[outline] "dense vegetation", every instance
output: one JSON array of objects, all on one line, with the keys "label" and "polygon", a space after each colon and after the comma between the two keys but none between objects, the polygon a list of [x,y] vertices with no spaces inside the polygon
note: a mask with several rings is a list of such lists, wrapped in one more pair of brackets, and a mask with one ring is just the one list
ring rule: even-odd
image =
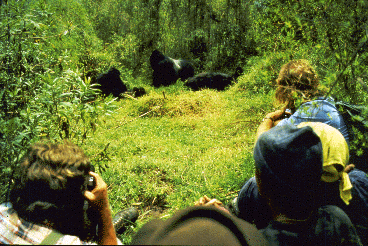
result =
[{"label": "dense vegetation", "polygon": [[[1,201],[5,201],[7,188],[11,183],[13,171],[25,149],[31,143],[45,138],[60,141],[67,139],[81,146],[89,155],[109,186],[111,203],[115,212],[133,204],[141,209],[140,224],[150,218],[154,210],[168,215],[174,210],[190,205],[202,195],[215,197],[225,202],[234,197],[244,181],[253,175],[252,149],[255,131],[264,114],[279,106],[273,104],[274,83],[281,65],[292,59],[305,58],[315,65],[324,88],[331,89],[331,96],[354,103],[367,105],[367,46],[368,2],[364,0],[339,1],[325,0],[312,1],[292,0],[288,1],[272,0],[245,1],[235,0],[138,0],[124,1],[102,0],[0,0],[0,173]],[[191,92],[179,81],[174,85],[157,89],[151,86],[151,70],[148,62],[149,56],[155,48],[172,57],[193,60],[198,73],[202,71],[218,71],[231,73],[240,65],[245,71],[238,81],[225,92],[206,90]],[[91,76],[107,70],[112,65],[121,71],[123,80],[129,87],[143,86],[149,94],[139,99],[127,98],[118,100],[112,97],[102,98],[91,83]],[[355,141],[356,149],[368,144],[366,138],[358,134],[359,139]],[[126,243],[131,238],[132,228],[122,238]]]}]

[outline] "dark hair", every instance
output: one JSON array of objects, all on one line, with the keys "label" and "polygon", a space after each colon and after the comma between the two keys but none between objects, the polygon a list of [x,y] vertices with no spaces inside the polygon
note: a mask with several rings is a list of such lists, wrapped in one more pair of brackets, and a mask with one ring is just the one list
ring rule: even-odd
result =
[{"label": "dark hair", "polygon": [[276,94],[276,98],[278,102],[283,103],[289,103],[288,107],[294,110],[295,106],[294,105],[295,97],[296,95],[308,100],[309,99],[319,93],[317,89],[319,85],[319,81],[318,76],[316,72],[307,60],[302,59],[298,60],[293,60],[282,66],[278,77],[276,81],[277,85]]},{"label": "dark hair", "polygon": [[83,230],[84,218],[84,193],[89,172],[92,167],[88,159],[79,147],[70,143],[66,142],[61,144],[55,143],[40,143],[32,144],[23,158],[16,174],[16,182],[10,194],[10,201],[20,217],[25,220],[38,224],[44,224],[48,222],[52,222],[54,228],[65,234],[77,235]]},{"label": "dark hair", "polygon": [[256,168],[255,171],[258,189],[262,197],[266,199],[273,210],[277,209],[277,212],[286,215],[291,219],[307,219],[311,214],[314,211],[320,206],[321,206],[323,201],[322,198],[325,192],[324,185],[322,181],[317,181],[314,187],[318,187],[318,188],[307,190],[284,193],[277,185],[263,181],[267,180],[269,177]]}]

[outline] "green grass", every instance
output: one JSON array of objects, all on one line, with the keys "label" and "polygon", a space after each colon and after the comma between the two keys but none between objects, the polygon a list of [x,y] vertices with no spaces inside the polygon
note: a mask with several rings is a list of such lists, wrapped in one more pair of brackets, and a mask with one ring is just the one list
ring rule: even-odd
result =
[{"label": "green grass", "polygon": [[109,196],[114,215],[121,209],[134,205],[141,211],[137,227],[129,229],[121,238],[124,243],[129,242],[135,230],[152,218],[157,216],[167,218],[176,210],[190,206],[203,195],[219,199],[225,204],[235,197],[246,180],[254,175],[252,154],[255,132],[265,113],[271,110],[273,94],[250,94],[234,86],[224,92],[205,90],[194,92],[186,90],[180,85],[153,90],[147,95],[137,100],[126,98],[115,103],[119,108],[116,113],[110,117],[102,118],[96,130],[85,143],[83,147],[89,155],[109,187]]}]

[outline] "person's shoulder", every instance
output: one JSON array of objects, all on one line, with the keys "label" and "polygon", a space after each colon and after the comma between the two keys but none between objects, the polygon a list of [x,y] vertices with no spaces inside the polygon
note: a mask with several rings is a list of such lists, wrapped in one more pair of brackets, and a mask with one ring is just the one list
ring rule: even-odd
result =
[{"label": "person's shoulder", "polygon": [[335,233],[330,230],[334,230],[336,234],[337,233],[341,232],[341,228],[354,228],[354,227],[350,219],[346,213],[339,207],[334,205],[326,205],[319,208],[317,218],[318,216],[317,228],[316,226],[317,229],[322,222],[324,225],[319,227],[324,229],[329,228],[330,232],[331,233]]},{"label": "person's shoulder", "polygon": [[265,228],[260,230],[260,231],[267,241],[270,246],[291,245],[296,245],[301,244],[302,246],[304,242],[301,242],[301,238],[299,226],[291,224],[287,224],[280,222],[272,220]]},{"label": "person's shoulder", "polygon": [[322,238],[321,240],[325,242],[332,242],[328,245],[336,245],[337,242],[346,242],[341,245],[362,245],[361,241],[354,226],[351,221],[347,214],[340,208],[336,206],[332,205],[327,205],[319,208],[318,211],[319,219],[315,228],[315,232],[317,236],[321,236]]},{"label": "person's shoulder", "polygon": [[334,215],[338,217],[345,218],[349,218],[346,214],[340,207],[333,205],[324,205],[326,206],[322,206],[318,209],[318,213],[321,214],[329,214]]},{"label": "person's shoulder", "polygon": [[[64,235],[57,241],[56,245],[97,245],[97,243],[96,242],[86,241],[82,241],[79,237],[71,235]],[[117,245],[123,245],[121,241],[118,238],[117,241]]]},{"label": "person's shoulder", "polygon": [[317,99],[309,101],[304,103],[297,109],[296,114],[304,115],[317,115],[317,114],[321,115],[326,115],[330,116],[327,118],[331,118],[336,117],[340,115],[335,105],[333,98],[317,98]]},{"label": "person's shoulder", "polygon": [[2,211],[7,210],[12,208],[12,204],[10,202],[7,202],[0,204],[0,211]]},{"label": "person's shoulder", "polygon": [[326,106],[331,107],[335,109],[336,109],[335,101],[334,98],[330,97],[319,97],[315,98],[315,99],[308,102],[306,103],[313,104],[317,104]]},{"label": "person's shoulder", "polygon": [[335,107],[335,100],[331,97],[318,97],[311,100],[307,101],[302,104],[301,106],[320,105],[327,105],[333,107]]},{"label": "person's shoulder", "polygon": [[0,221],[2,221],[6,220],[7,221],[11,221],[15,223],[18,219],[18,216],[16,212],[13,208],[11,203],[9,202],[7,202],[5,203],[0,204],[0,217],[3,217],[4,219]]},{"label": "person's shoulder", "polygon": [[97,245],[97,243],[91,242],[82,241],[79,237],[71,235],[64,235],[57,241],[56,245]]},{"label": "person's shoulder", "polygon": [[358,197],[362,198],[366,201],[367,205],[365,206],[368,206],[368,192],[367,194],[368,186],[368,174],[356,168],[354,169],[348,173],[349,177],[350,180],[353,186],[353,189],[358,190]]}]

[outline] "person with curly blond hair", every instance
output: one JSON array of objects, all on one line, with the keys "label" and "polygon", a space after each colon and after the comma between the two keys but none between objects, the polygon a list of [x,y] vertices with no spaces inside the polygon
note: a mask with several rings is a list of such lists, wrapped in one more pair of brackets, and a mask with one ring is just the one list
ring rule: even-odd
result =
[{"label": "person with curly blond hair", "polygon": [[266,115],[258,129],[257,133],[257,137],[262,133],[277,125],[280,126],[287,124],[296,126],[302,122],[321,122],[336,128],[341,132],[348,144],[349,144],[349,136],[347,127],[341,115],[335,105],[334,99],[330,97],[324,97],[322,92],[319,88],[319,80],[316,71],[308,61],[304,59],[294,60],[287,63],[282,66],[278,77],[276,81],[277,85],[275,96],[277,102],[283,104],[285,109],[272,112]]},{"label": "person with curly blond hair", "polygon": [[318,94],[319,79],[317,74],[313,68],[307,60],[302,59],[300,60],[293,60],[286,64],[282,66],[277,80],[276,99],[279,102],[284,104],[287,103],[287,107],[292,111],[295,111],[295,100],[299,98],[296,97],[300,97],[307,102]]}]

